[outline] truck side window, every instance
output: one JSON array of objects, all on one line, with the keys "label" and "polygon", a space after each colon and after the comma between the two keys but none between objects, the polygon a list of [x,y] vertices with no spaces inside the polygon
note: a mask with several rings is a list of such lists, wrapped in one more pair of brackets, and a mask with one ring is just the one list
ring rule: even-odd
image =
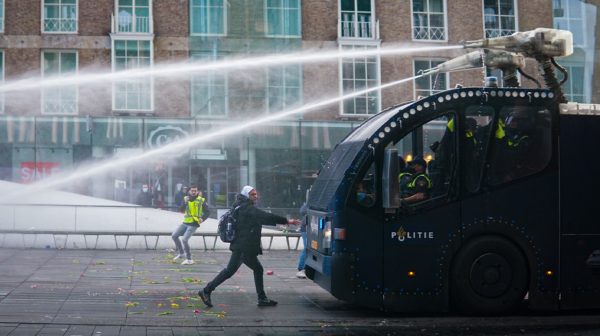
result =
[{"label": "truck side window", "polygon": [[401,200],[403,204],[410,205],[448,194],[456,159],[456,128],[454,114],[448,114],[425,123],[392,145],[398,149],[401,170],[398,179]]},{"label": "truck side window", "polygon": [[496,185],[504,183],[536,173],[544,169],[550,161],[552,151],[551,124],[551,116],[549,110],[532,107],[514,106],[512,107],[505,107],[500,110],[492,139],[489,167],[486,180],[490,185]]},{"label": "truck side window", "polygon": [[367,207],[372,207],[375,203],[376,199],[375,180],[375,163],[372,163],[370,167],[366,172],[362,178],[356,183],[355,189],[356,201],[360,206]]},{"label": "truck side window", "polygon": [[479,191],[483,166],[485,159],[485,155],[488,144],[489,134],[492,128],[492,124],[494,113],[494,109],[489,106],[478,106],[469,106],[465,111],[465,115],[462,135],[461,140],[461,150],[464,186],[467,191],[472,193]]}]

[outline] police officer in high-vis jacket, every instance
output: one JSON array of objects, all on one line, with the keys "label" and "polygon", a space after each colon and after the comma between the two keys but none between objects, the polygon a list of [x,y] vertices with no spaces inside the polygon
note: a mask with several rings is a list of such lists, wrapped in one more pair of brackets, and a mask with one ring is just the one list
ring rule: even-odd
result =
[{"label": "police officer in high-vis jacket", "polygon": [[189,186],[188,195],[184,197],[184,201],[180,211],[184,213],[183,223],[172,233],[172,238],[175,243],[177,255],[175,256],[174,261],[185,257],[185,259],[182,263],[182,265],[190,265],[194,263],[191,256],[190,248],[188,242],[191,237],[199,227],[200,223],[207,219],[210,213],[210,211],[205,198],[202,197],[196,185]]},{"label": "police officer in high-vis jacket", "polygon": [[400,174],[399,176],[401,203],[404,204],[409,204],[421,201],[429,198],[431,189],[433,185],[429,177],[426,172],[427,164],[425,160],[421,157],[417,157],[408,163],[408,171]]}]

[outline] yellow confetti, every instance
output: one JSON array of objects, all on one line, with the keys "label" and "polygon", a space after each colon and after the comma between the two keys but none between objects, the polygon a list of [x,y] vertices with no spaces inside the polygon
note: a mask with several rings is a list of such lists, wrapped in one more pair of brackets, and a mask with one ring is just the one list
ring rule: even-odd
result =
[{"label": "yellow confetti", "polygon": [[171,303],[171,308],[177,309],[179,308],[179,304],[175,303]]}]

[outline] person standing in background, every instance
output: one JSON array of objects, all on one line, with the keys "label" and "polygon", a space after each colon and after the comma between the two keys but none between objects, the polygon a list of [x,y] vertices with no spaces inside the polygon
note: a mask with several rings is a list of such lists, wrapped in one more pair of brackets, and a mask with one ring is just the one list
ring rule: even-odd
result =
[{"label": "person standing in background", "polygon": [[184,203],[180,209],[181,212],[184,212],[184,216],[183,223],[173,232],[172,237],[176,247],[177,254],[173,260],[175,261],[185,257],[185,260],[180,264],[185,265],[189,265],[194,264],[191,254],[190,247],[188,242],[191,237],[199,227],[202,222],[207,219],[210,213],[210,210],[205,200],[199,192],[197,186],[193,185],[189,189],[189,193],[184,198]]},{"label": "person standing in background", "polygon": [[307,224],[308,220],[307,215],[307,204],[308,203],[304,202],[300,209],[301,222],[300,227],[301,238],[303,243],[303,248],[299,256],[297,268],[298,270],[296,277],[304,279],[306,278],[305,269],[305,264],[307,249]]},{"label": "person standing in background", "polygon": [[179,191],[178,190],[174,197],[174,201],[176,209],[181,209],[184,204],[184,198],[187,194],[188,196],[188,187],[183,185],[182,185]]},{"label": "person standing in background", "polygon": [[147,184],[143,184],[140,192],[137,196],[136,200],[136,204],[137,204],[144,207],[151,207],[152,205],[152,194]]}]

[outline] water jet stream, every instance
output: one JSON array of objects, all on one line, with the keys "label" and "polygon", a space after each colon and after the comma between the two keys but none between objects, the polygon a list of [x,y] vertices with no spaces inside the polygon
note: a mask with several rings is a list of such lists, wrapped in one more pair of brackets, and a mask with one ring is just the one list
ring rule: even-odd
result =
[{"label": "water jet stream", "polygon": [[5,82],[0,87],[0,93],[69,85],[96,84],[116,80],[137,79],[147,77],[172,77],[194,73],[234,69],[243,69],[258,68],[273,65],[281,65],[301,63],[312,63],[341,58],[396,55],[458,49],[464,48],[461,44],[452,46],[432,46],[412,48],[400,47],[389,47],[377,49],[367,49],[344,51],[339,50],[328,52],[307,52],[270,55],[250,58],[189,63],[189,61],[147,68],[135,69],[98,74],[85,74],[63,75],[41,79],[35,78]]},{"label": "water jet stream", "polygon": [[178,151],[186,150],[190,147],[199,143],[219,137],[231,134],[265,123],[281,119],[302,113],[313,112],[318,108],[371,92],[387,88],[419,78],[425,75],[419,75],[396,81],[337,97],[326,99],[305,105],[301,107],[278,113],[261,118],[248,120],[241,122],[237,125],[223,128],[207,133],[191,137],[178,141],[170,143],[162,147],[145,152],[141,154],[130,157],[115,160],[109,159],[103,163],[91,165],[83,165],[70,172],[62,173],[40,181],[30,185],[26,185],[18,191],[6,195],[0,196],[0,203],[7,204],[8,200],[14,200],[25,195],[31,195],[42,190],[62,186],[91,176],[109,171],[119,167],[124,167],[140,161],[147,160],[154,157]]}]

